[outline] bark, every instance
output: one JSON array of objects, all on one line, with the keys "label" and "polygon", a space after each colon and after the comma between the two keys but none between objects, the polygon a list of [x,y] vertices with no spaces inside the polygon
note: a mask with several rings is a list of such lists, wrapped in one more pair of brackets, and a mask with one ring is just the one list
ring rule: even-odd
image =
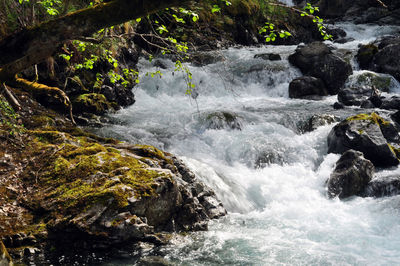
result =
[{"label": "bark", "polygon": [[94,33],[103,28],[115,25],[144,16],[169,7],[182,5],[191,0],[113,0],[111,2],[100,4],[90,8],[80,10],[66,15],[56,19],[45,22],[31,28],[27,28],[21,31],[7,37],[0,41],[0,80],[4,81],[14,77],[18,73],[27,68],[42,61],[53,54],[65,41],[84,36],[90,36]]}]

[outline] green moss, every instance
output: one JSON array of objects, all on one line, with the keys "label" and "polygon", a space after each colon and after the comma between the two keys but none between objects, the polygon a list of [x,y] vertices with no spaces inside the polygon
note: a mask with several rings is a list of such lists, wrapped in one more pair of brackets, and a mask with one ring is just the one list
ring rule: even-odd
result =
[{"label": "green moss", "polygon": [[152,159],[156,158],[157,159],[167,162],[169,164],[173,165],[173,163],[172,159],[168,158],[165,153],[158,149],[153,146],[147,145],[135,145],[135,153],[140,156],[145,157]]},{"label": "green moss", "polygon": [[400,148],[397,148],[390,144],[388,144],[388,145],[390,149],[396,156],[400,161]]},{"label": "green moss", "polygon": [[346,119],[347,121],[362,120],[369,121],[381,126],[389,125],[390,123],[390,122],[385,120],[377,114],[374,112],[370,114],[360,114],[353,116],[349,117]]},{"label": "green moss", "polygon": [[226,10],[229,14],[233,16],[244,15],[249,16],[256,13],[260,10],[260,5],[258,1],[256,0],[249,0],[245,1],[241,0],[231,0],[232,5],[226,8]]},{"label": "green moss", "polygon": [[100,115],[105,113],[109,110],[112,109],[112,106],[107,100],[103,94],[94,93],[90,93],[88,94],[84,94],[80,95],[76,98],[72,102],[74,110],[75,111],[79,113],[87,112],[96,114]]},{"label": "green moss", "polygon": [[51,144],[59,143],[63,143],[66,139],[66,134],[62,132],[56,131],[47,131],[35,130],[33,131],[29,131],[30,134],[36,137],[39,142],[46,143],[53,143]]}]

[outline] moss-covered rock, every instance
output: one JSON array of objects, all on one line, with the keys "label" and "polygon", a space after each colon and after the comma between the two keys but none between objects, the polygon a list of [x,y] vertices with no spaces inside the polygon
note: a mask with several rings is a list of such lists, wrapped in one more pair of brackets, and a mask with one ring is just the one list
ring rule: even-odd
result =
[{"label": "moss-covered rock", "polygon": [[84,94],[80,95],[72,101],[73,107],[74,112],[78,114],[83,113],[93,113],[99,115],[105,114],[108,110],[112,109],[112,107],[111,103],[107,101],[107,100],[103,94],[94,93],[90,93],[88,94]]},{"label": "moss-covered rock", "polygon": [[360,114],[350,117],[336,125],[331,131],[328,136],[328,152],[339,153],[343,153],[348,150],[351,149],[362,152],[366,159],[370,160],[376,166],[392,166],[400,164],[396,152],[391,148],[390,143],[394,142],[399,143],[398,132],[391,122],[384,119],[375,113],[370,114]]}]

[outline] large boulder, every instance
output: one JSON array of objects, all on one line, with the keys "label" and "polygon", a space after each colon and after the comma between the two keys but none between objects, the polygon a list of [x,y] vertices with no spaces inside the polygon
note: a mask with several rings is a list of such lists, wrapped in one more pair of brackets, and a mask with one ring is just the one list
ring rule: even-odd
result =
[{"label": "large boulder", "polygon": [[367,69],[378,72],[392,75],[396,79],[400,82],[400,68],[398,64],[400,57],[400,37],[394,36],[388,36],[379,39],[369,44],[361,45],[358,52],[356,57],[359,63],[361,69]]},{"label": "large boulder", "polygon": [[328,136],[328,153],[343,153],[349,149],[353,149],[362,152],[366,158],[372,161],[375,166],[393,166],[398,165],[399,161],[393,148],[392,144],[387,142],[394,142],[395,145],[397,141],[393,139],[394,135],[394,130],[398,134],[392,123],[383,119],[375,113],[369,114],[361,114],[347,118],[347,119],[341,122],[332,129]]},{"label": "large boulder", "polygon": [[305,46],[299,46],[294,54],[290,55],[289,58],[290,63],[299,68],[304,75],[312,76],[320,79],[324,82],[329,94],[333,95],[338,93],[339,89],[343,87],[347,79],[352,73],[352,68],[350,64],[339,57],[332,52],[332,48],[321,42],[314,42]]},{"label": "large boulder", "polygon": [[378,72],[387,73],[391,75],[400,81],[400,67],[399,63],[400,59],[400,42],[398,43],[389,45],[380,50],[379,52],[375,54],[374,58],[373,63],[375,66],[375,68]]},{"label": "large boulder", "polygon": [[356,195],[360,195],[362,193],[374,174],[374,165],[368,160],[364,158],[362,153],[357,151],[352,150],[348,150],[343,154],[337,162],[334,171],[330,176],[327,182],[328,190],[328,196],[332,198],[337,196],[341,199]]},{"label": "large boulder", "polygon": [[328,92],[322,80],[321,79],[309,76],[304,76],[294,79],[289,85],[289,97],[292,98],[306,98],[306,99],[315,97],[316,96],[327,96]]}]

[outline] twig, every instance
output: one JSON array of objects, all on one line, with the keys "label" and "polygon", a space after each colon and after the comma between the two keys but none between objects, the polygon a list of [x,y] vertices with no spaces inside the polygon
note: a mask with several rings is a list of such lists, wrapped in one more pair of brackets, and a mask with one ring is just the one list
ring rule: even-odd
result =
[{"label": "twig", "polygon": [[21,110],[21,106],[17,99],[16,98],[12,93],[7,87],[5,84],[6,83],[3,83],[3,87],[4,95],[9,103],[10,103],[15,110],[19,111]]}]

